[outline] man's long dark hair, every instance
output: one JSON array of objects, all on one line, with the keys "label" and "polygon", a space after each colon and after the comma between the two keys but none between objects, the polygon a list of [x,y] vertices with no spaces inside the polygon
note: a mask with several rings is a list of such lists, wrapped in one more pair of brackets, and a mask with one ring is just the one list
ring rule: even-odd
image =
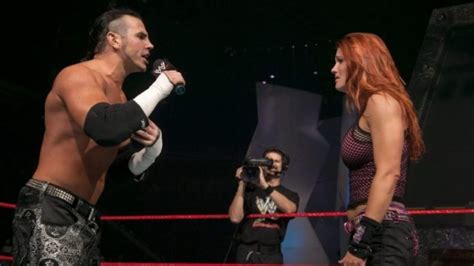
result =
[{"label": "man's long dark hair", "polygon": [[127,8],[115,8],[107,11],[101,14],[94,22],[89,32],[89,41],[88,50],[84,59],[84,60],[88,60],[93,59],[94,55],[102,51],[105,47],[105,43],[106,35],[110,29],[109,28],[111,22],[121,18],[126,15],[132,16],[142,20],[142,17],[137,12]]}]

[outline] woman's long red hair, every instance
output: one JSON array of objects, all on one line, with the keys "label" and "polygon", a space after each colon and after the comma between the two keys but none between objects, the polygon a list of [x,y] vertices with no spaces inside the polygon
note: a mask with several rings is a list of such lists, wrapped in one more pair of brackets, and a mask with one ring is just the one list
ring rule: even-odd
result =
[{"label": "woman's long red hair", "polygon": [[403,110],[408,126],[410,146],[410,160],[418,160],[423,154],[425,149],[421,131],[415,109],[405,87],[405,83],[400,76],[392,57],[388,49],[382,39],[375,34],[367,33],[350,33],[345,36],[338,42],[338,46],[347,64],[347,70],[348,76],[346,82],[346,92],[349,106],[356,109],[361,115],[364,111],[368,100],[371,95],[381,93],[385,93],[389,95],[399,102]]}]

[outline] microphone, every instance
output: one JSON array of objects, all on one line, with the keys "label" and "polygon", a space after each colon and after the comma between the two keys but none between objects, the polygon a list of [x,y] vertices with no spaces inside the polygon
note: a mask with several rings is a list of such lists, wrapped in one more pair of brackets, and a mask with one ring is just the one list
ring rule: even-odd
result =
[{"label": "microphone", "polygon": [[[152,73],[155,78],[159,76],[163,71],[170,70],[177,70],[175,66],[170,63],[167,59],[156,59],[153,64]],[[175,93],[178,95],[182,95],[184,94],[186,90],[184,84],[180,83],[177,83],[175,87]]]}]

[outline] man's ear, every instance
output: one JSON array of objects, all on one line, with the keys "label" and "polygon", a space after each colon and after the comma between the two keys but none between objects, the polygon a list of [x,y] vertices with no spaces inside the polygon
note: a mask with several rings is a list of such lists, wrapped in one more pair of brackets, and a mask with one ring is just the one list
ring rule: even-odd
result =
[{"label": "man's ear", "polygon": [[106,35],[106,39],[109,45],[113,47],[115,49],[119,49],[121,45],[121,37],[119,34],[109,31]]}]

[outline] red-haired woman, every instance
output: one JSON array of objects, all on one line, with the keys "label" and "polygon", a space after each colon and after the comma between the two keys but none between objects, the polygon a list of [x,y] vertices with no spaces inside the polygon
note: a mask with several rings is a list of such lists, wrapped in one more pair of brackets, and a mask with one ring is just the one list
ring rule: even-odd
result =
[{"label": "red-haired woman", "polygon": [[415,110],[388,49],[380,37],[369,33],[349,33],[338,42],[334,66],[331,71],[335,78],[335,89],[346,93],[348,106],[359,113],[359,118],[355,124],[346,134],[342,143],[341,156],[350,173],[350,201],[347,212],[349,221],[345,225],[351,236],[348,251],[339,262],[344,265],[411,265],[417,249],[417,238],[414,225],[405,208],[403,200],[407,178],[407,169],[409,161],[419,159],[424,151],[424,146]]}]

